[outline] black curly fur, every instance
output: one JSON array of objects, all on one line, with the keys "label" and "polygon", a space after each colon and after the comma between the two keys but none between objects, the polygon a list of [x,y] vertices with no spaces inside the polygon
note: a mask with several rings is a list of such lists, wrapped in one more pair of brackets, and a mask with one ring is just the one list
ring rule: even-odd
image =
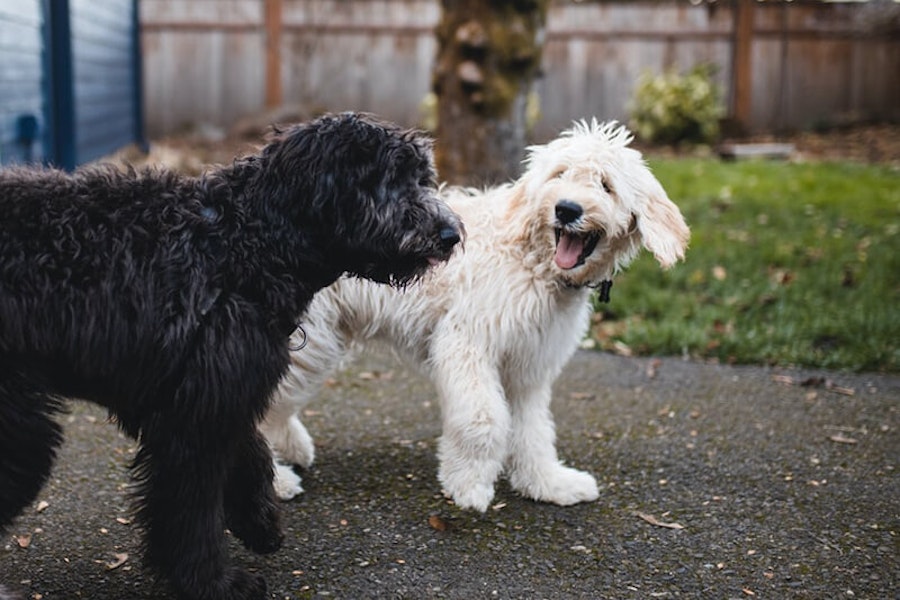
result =
[{"label": "black curly fur", "polygon": [[331,115],[281,132],[259,153],[194,179],[164,169],[122,172],[111,167],[91,167],[72,174],[47,169],[0,170],[0,531],[40,492],[63,436],[53,417],[65,397],[83,398],[106,406],[124,431],[141,442],[134,469],[139,520],[145,531],[146,561],[167,577],[180,597],[211,600],[264,598],[265,580],[228,564],[224,534],[226,526],[254,552],[272,552],[281,544],[268,448],[255,429],[288,362],[288,337],[315,292],[346,272],[399,286],[421,275],[433,262],[448,259],[462,231],[458,218],[436,199],[430,143],[418,135],[360,114]]}]

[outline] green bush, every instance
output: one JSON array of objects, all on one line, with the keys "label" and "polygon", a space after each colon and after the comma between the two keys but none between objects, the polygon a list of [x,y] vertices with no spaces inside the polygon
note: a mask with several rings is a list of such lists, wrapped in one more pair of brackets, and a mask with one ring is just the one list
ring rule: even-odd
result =
[{"label": "green bush", "polygon": [[715,141],[719,132],[719,120],[724,114],[719,87],[713,82],[714,65],[700,65],[683,74],[671,70],[659,75],[647,71],[639,78],[630,107],[631,120],[629,125],[638,137],[649,142],[672,144],[682,142],[692,142],[707,143]]}]

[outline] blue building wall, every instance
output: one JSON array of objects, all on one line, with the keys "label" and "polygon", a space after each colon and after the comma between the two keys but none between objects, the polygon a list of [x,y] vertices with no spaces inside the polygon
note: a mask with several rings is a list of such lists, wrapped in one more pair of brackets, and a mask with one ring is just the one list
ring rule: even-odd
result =
[{"label": "blue building wall", "polygon": [[[41,6],[38,1],[0,0],[0,164],[16,163],[43,159],[43,145],[39,136],[43,126],[43,78],[42,55],[44,44],[42,29],[43,21]],[[27,130],[29,124],[36,125],[37,131],[32,132],[39,137],[30,141],[20,139],[21,134],[33,133]],[[37,120],[36,124],[28,115]]]},{"label": "blue building wall", "polygon": [[137,58],[139,54],[135,46],[139,39],[135,34],[137,2],[133,0],[70,0],[75,104],[76,155],[79,162],[86,162],[107,154],[140,137],[140,120],[135,104],[140,102]]},{"label": "blue building wall", "polygon": [[[69,169],[109,153],[131,142],[144,145],[142,117],[138,11],[137,0],[0,0],[0,160],[2,164],[39,161]],[[37,137],[33,144],[26,144],[22,134],[35,130]]]}]

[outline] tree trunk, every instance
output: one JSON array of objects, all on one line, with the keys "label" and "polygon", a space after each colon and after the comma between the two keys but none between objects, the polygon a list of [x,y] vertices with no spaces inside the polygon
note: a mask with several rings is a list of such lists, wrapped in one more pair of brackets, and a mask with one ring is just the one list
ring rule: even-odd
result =
[{"label": "tree trunk", "polygon": [[441,0],[443,12],[437,31],[439,50],[433,76],[433,88],[438,100],[436,158],[440,179],[452,184],[481,185],[501,183],[517,177],[520,173],[526,134],[526,106],[533,81],[539,73],[547,11],[549,0]]}]

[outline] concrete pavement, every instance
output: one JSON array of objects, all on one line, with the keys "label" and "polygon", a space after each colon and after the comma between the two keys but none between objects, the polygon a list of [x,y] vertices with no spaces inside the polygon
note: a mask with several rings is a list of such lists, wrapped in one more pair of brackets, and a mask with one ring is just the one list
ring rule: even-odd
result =
[{"label": "concrete pavement", "polygon": [[[265,574],[272,598],[611,598],[900,598],[900,377],[713,365],[675,359],[627,358],[581,350],[556,382],[554,403],[560,454],[569,464],[596,474],[603,494],[597,502],[566,508],[525,501],[501,483],[493,508],[483,515],[460,511],[441,496],[436,476],[436,439],[439,434],[438,407],[430,384],[393,360],[388,353],[370,355],[350,365],[307,411],[304,419],[317,444],[317,464],[303,475],[306,493],[284,506],[286,546],[272,557],[256,557],[233,544],[233,561]],[[136,448],[94,406],[75,402],[65,420],[68,438],[47,488],[0,542],[0,582],[33,599],[168,599],[168,589],[144,570],[129,507],[127,464]]]}]

